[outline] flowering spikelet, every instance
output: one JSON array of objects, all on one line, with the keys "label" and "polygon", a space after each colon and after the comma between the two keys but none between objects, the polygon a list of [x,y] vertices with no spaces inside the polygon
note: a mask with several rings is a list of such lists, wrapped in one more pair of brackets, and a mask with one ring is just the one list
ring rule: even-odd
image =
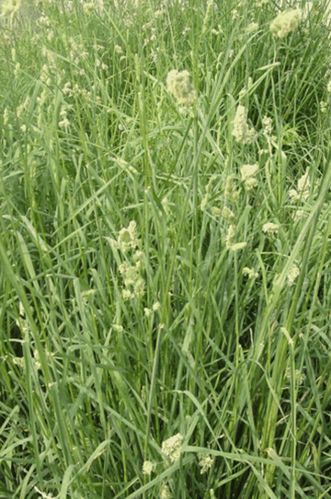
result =
[{"label": "flowering spikelet", "polygon": [[140,257],[141,252],[137,250],[132,257],[133,261],[132,263],[125,262],[119,265],[119,271],[123,279],[124,287],[122,291],[122,295],[125,300],[142,297],[144,295],[145,285],[144,279],[142,278],[141,273],[143,264],[143,260],[141,256]]},{"label": "flowering spikelet", "polygon": [[[300,385],[305,381],[306,377],[306,376],[301,370],[297,369],[294,372],[294,379],[297,384]],[[285,377],[290,380],[292,377],[292,375],[291,368],[288,366],[285,371]]]},{"label": "flowering spikelet", "polygon": [[301,198],[303,197],[305,200],[309,196],[310,184],[309,174],[307,170],[306,173],[298,180],[298,184],[297,189],[300,194]]},{"label": "flowering spikelet", "polygon": [[256,32],[259,28],[259,27],[258,23],[254,22],[250,22],[252,23],[248,24],[245,30],[246,33],[248,34]]},{"label": "flowering spikelet", "polygon": [[45,493],[39,489],[38,490],[37,486],[34,486],[34,491],[35,491],[39,494],[42,499],[55,499],[53,495],[49,495]]},{"label": "flowering spikelet", "polygon": [[124,253],[131,249],[135,249],[138,245],[138,240],[136,234],[136,221],[130,221],[128,227],[124,227],[119,231],[117,240],[115,246],[119,249]]},{"label": "flowering spikelet", "polygon": [[242,274],[250,279],[255,279],[259,277],[259,274],[255,269],[247,267],[244,267],[242,270]]},{"label": "flowering spikelet", "polygon": [[331,93],[331,79],[330,79],[327,85],[327,91],[330,95]]},{"label": "flowering spikelet", "polygon": [[236,228],[234,224],[231,224],[229,227],[225,238],[226,248],[229,249],[232,245],[233,244],[236,231]]},{"label": "flowering spikelet", "polygon": [[257,164],[245,164],[240,168],[241,176],[242,180],[245,181],[250,178],[255,176],[259,168]]},{"label": "flowering spikelet", "polygon": [[320,101],[320,109],[322,114],[323,112],[323,114],[327,112],[328,107],[328,103],[325,101]]},{"label": "flowering spikelet", "polygon": [[160,301],[159,303],[158,301],[156,302],[152,305],[152,310],[155,312],[159,311],[161,307]]},{"label": "flowering spikelet", "polygon": [[181,451],[181,447],[183,440],[183,436],[179,433],[178,433],[173,436],[162,442],[162,452],[169,460],[172,463],[176,462],[180,457]]},{"label": "flowering spikelet", "polygon": [[119,266],[119,273],[121,274],[124,286],[122,290],[122,296],[126,301],[135,298],[140,298],[144,295],[145,283],[142,274],[145,256],[143,251],[139,249],[141,241],[137,238],[136,221],[131,221],[128,226],[121,229],[118,233],[117,239],[106,238],[113,248],[121,252],[125,259]]},{"label": "flowering spikelet", "polygon": [[169,72],[167,76],[166,82],[167,88],[170,94],[176,99],[179,104],[187,107],[191,106],[194,102],[196,98],[196,93],[194,89],[190,80],[190,75],[187,70],[179,71],[174,69]]},{"label": "flowering spikelet", "polygon": [[262,228],[262,231],[267,234],[275,234],[277,233],[279,228],[279,224],[274,224],[276,223],[268,222],[270,223],[265,223]]},{"label": "flowering spikelet", "polygon": [[219,207],[215,206],[212,206],[211,209],[211,215],[214,217],[219,218],[217,217],[221,216],[222,211]]},{"label": "flowering spikelet", "polygon": [[266,116],[264,116],[262,120],[263,130],[264,135],[268,137],[269,136],[271,136],[273,128],[273,125],[272,120],[270,117]]},{"label": "flowering spikelet", "polygon": [[225,180],[224,187],[224,197],[231,202],[236,202],[239,196],[239,190],[237,190],[235,186],[234,179],[232,176],[228,176]]},{"label": "flowering spikelet", "polygon": [[220,214],[220,216],[226,220],[229,221],[233,221],[235,217],[235,215],[233,211],[227,206],[225,206],[221,209]]},{"label": "flowering spikelet", "polygon": [[89,14],[90,14],[95,11],[99,12],[100,14],[102,13],[104,9],[104,5],[103,0],[94,0],[92,1],[83,3],[82,6],[84,13]]},{"label": "flowering spikelet", "polygon": [[297,189],[290,189],[289,192],[289,196],[292,201],[304,201],[308,199],[310,192],[310,183],[309,174],[308,170],[307,170],[304,175],[299,178],[297,185]]},{"label": "flowering spikelet", "polygon": [[230,251],[235,252],[239,251],[247,247],[247,242],[238,242],[233,244],[229,247]]},{"label": "flowering spikelet", "polygon": [[168,485],[164,484],[161,486],[160,493],[160,499],[171,499],[172,496],[169,488]]},{"label": "flowering spikelet", "polygon": [[293,218],[294,222],[298,222],[305,218],[307,216],[307,212],[301,209],[297,209],[292,215],[292,220]]},{"label": "flowering spikelet", "polygon": [[259,168],[258,164],[246,164],[241,166],[240,170],[241,176],[241,180],[242,180],[244,184],[246,189],[249,190],[256,186],[257,184],[256,174],[257,174]]},{"label": "flowering spikelet", "polygon": [[246,108],[242,105],[238,105],[233,122],[232,134],[237,142],[243,144],[247,144],[251,143],[255,140],[256,136],[256,132],[255,132],[254,128],[249,127],[247,120],[247,112]]},{"label": "flowering spikelet", "polygon": [[301,22],[303,17],[301,9],[289,9],[282,12],[271,22],[270,26],[270,30],[273,35],[279,38],[285,38],[290,33],[296,30]]},{"label": "flowering spikelet", "polygon": [[20,9],[21,5],[21,0],[4,0],[3,2],[2,0],[1,11],[1,16],[9,16],[13,15]]},{"label": "flowering spikelet", "polygon": [[295,281],[300,274],[300,270],[298,266],[295,264],[293,264],[290,268],[287,275],[287,282],[288,286],[294,286],[292,285],[296,282]]},{"label": "flowering spikelet", "polygon": [[153,462],[146,460],[148,461],[144,461],[143,466],[143,474],[147,476],[149,476],[151,475],[153,471],[155,466]]},{"label": "flowering spikelet", "polygon": [[247,242],[234,242],[236,231],[236,226],[233,224],[231,224],[228,229],[225,239],[226,248],[231,251],[235,252],[245,248],[247,246]]},{"label": "flowering spikelet", "polygon": [[144,307],[144,313],[147,318],[150,318],[152,315],[152,310],[147,307]]},{"label": "flowering spikelet", "polygon": [[203,474],[208,472],[208,471],[212,466],[214,464],[215,458],[209,455],[202,455],[200,458],[199,462],[200,470],[200,474]]}]

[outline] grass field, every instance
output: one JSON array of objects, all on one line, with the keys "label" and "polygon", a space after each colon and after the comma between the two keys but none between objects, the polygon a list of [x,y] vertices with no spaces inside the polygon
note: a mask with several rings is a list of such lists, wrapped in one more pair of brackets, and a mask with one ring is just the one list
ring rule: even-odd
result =
[{"label": "grass field", "polygon": [[0,7],[0,145],[0,499],[82,499],[331,498],[331,384],[330,380],[331,266],[331,64],[331,7],[326,1],[280,3],[269,0],[169,0],[39,1],[34,4],[3,0]]}]

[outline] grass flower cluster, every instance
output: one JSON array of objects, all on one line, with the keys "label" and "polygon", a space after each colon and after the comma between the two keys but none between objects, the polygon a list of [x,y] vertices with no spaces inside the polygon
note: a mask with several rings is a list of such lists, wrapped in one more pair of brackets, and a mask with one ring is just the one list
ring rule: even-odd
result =
[{"label": "grass flower cluster", "polygon": [[179,71],[175,70],[171,70],[167,76],[166,82],[167,88],[170,94],[172,94],[178,103],[179,104],[185,106],[189,106],[193,104],[196,98],[196,94],[191,82],[189,73],[187,70]]},{"label": "grass flower cluster", "polygon": [[301,23],[303,16],[301,9],[288,9],[278,14],[276,18],[271,22],[270,26],[270,30],[273,35],[279,38],[283,38],[287,37],[290,33],[295,31]]},{"label": "grass flower cluster", "polygon": [[248,144],[254,141],[256,137],[256,133],[253,127],[249,127],[247,120],[247,109],[242,105],[238,105],[233,122],[233,127],[232,134],[237,142],[243,144]]},{"label": "grass flower cluster", "polygon": [[331,496],[330,475],[331,163],[330,2],[248,0],[219,2],[214,0],[0,0],[0,404],[0,499],[52,499],[325,498]]},{"label": "grass flower cluster", "polygon": [[21,6],[21,0],[4,0],[1,2],[0,11],[2,16],[4,17],[8,16],[12,16],[19,11],[19,10]]},{"label": "grass flower cluster", "polygon": [[171,437],[170,437],[162,443],[162,451],[165,457],[172,463],[173,463],[179,460],[181,452],[181,448],[183,440],[183,436],[179,433],[178,433]]},{"label": "grass flower cluster", "polygon": [[245,186],[245,188],[249,190],[257,186],[258,182],[256,178],[256,174],[257,174],[259,168],[259,164],[246,164],[241,166],[240,170],[241,176],[241,178]]}]

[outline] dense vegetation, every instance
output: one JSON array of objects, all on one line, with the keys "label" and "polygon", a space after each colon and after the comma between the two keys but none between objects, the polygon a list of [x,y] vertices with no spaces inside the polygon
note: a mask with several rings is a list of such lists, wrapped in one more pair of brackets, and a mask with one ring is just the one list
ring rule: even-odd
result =
[{"label": "dense vegetation", "polygon": [[[0,52],[0,358],[0,498],[16,499],[205,498],[325,498],[331,496],[330,424],[331,214],[330,207],[331,163],[330,133],[331,123],[330,11],[325,1],[283,3],[264,0],[235,0],[40,1],[33,4],[3,0],[2,5]],[[287,18],[272,22],[284,8],[298,9]]]}]

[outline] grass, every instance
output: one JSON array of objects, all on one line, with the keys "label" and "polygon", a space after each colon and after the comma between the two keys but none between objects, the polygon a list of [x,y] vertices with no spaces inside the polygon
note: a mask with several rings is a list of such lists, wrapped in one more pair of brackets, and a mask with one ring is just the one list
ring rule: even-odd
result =
[{"label": "grass", "polygon": [[[326,2],[317,2],[297,30],[281,40],[271,35],[269,24],[283,7],[275,2],[208,2],[197,0],[120,2],[105,0],[103,10],[94,2],[39,2],[1,20],[0,51],[0,142],[0,498],[16,499],[205,498],[331,498],[330,423],[331,214],[330,209],[331,162],[330,141],[330,41]],[[165,85],[171,69],[189,70],[197,97],[191,108],[180,107]],[[249,124],[258,133],[252,143],[239,144],[231,132],[238,104],[247,108]],[[161,443],[179,433],[183,436],[179,459],[166,460]],[[245,164],[259,164],[252,189],[245,188],[240,169]],[[272,119],[272,133],[265,133],[265,116]],[[152,474],[143,474],[143,462],[152,462]]]}]

